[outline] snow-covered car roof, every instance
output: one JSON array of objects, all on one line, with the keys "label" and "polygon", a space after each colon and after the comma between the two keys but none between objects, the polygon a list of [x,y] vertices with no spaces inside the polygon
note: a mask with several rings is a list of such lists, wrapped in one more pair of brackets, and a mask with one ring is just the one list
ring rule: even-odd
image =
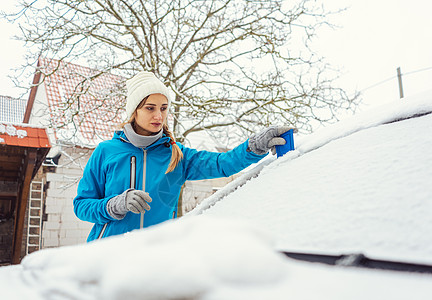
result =
[{"label": "snow-covered car roof", "polygon": [[411,98],[355,117],[326,128],[306,137],[296,139],[296,149],[279,159],[269,158],[206,200],[185,217],[123,235],[108,238],[88,244],[42,250],[26,256],[20,265],[0,267],[0,285],[5,299],[192,299],[198,300],[267,299],[430,299],[432,295],[432,275],[330,266],[304,262],[287,258],[278,251],[305,251],[334,254],[360,252],[372,257],[427,263],[432,255],[432,225],[431,152],[432,140],[428,130],[432,124],[432,93],[426,97]]}]

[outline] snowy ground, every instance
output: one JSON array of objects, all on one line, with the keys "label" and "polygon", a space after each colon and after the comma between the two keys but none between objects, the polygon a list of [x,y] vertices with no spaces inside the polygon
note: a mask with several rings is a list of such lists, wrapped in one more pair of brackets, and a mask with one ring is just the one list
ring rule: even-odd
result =
[{"label": "snowy ground", "polygon": [[343,267],[334,267],[291,260],[278,253],[276,249],[339,254],[359,251],[376,258],[397,259],[432,263],[432,167],[432,134],[432,114],[393,123],[385,123],[432,111],[432,92],[369,112],[321,130],[312,135],[296,140],[296,150],[277,160],[269,158],[205,201],[185,217],[143,230],[87,244],[39,251],[27,256],[19,266],[0,267],[1,299],[198,299],[202,300],[265,299],[432,299],[432,275],[424,275]]}]

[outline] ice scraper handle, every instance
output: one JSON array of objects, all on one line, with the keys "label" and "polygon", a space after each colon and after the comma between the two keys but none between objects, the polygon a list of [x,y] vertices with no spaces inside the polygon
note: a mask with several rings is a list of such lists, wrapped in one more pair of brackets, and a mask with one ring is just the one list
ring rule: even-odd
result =
[{"label": "ice scraper handle", "polygon": [[297,132],[297,129],[287,126],[272,126],[265,129],[260,132],[253,135],[249,138],[248,151],[251,151],[259,155],[263,155],[267,153],[271,149],[273,154],[277,153],[276,152],[275,147],[277,145],[285,145],[286,142],[284,138],[280,137],[280,136],[291,129],[295,132]]},{"label": "ice scraper handle", "polygon": [[110,215],[114,218],[119,220],[124,218],[127,212],[130,211],[137,214],[139,213],[144,214],[146,210],[150,210],[150,206],[149,204],[152,200],[148,193],[140,190],[129,189],[121,194],[110,199],[107,203],[107,210]]}]

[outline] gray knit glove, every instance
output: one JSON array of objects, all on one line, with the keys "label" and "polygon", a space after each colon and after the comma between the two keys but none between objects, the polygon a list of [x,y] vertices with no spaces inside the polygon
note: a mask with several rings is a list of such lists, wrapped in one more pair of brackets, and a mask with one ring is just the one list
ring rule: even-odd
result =
[{"label": "gray knit glove", "polygon": [[293,128],[296,133],[297,129],[287,126],[271,126],[256,134],[252,135],[249,139],[248,148],[247,150],[259,155],[263,155],[267,153],[271,148],[274,155],[276,153],[275,146],[278,145],[283,145],[286,143],[285,139],[279,136]]},{"label": "gray knit glove", "polygon": [[112,198],[108,201],[106,206],[108,214],[112,217],[118,220],[123,219],[128,211],[138,214],[139,213],[145,213],[146,210],[150,210],[150,207],[148,203],[152,201],[152,200],[148,193],[140,190],[129,189],[121,194]]}]

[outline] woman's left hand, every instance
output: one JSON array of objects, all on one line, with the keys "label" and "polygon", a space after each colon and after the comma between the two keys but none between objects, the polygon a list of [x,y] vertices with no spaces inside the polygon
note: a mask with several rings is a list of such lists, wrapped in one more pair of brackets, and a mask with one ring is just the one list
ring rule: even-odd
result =
[{"label": "woman's left hand", "polygon": [[286,143],[285,139],[279,136],[292,129],[297,133],[297,129],[289,126],[271,126],[256,134],[252,135],[249,139],[248,151],[251,151],[259,155],[263,155],[267,153],[270,149],[274,149],[275,145],[283,145]]}]

